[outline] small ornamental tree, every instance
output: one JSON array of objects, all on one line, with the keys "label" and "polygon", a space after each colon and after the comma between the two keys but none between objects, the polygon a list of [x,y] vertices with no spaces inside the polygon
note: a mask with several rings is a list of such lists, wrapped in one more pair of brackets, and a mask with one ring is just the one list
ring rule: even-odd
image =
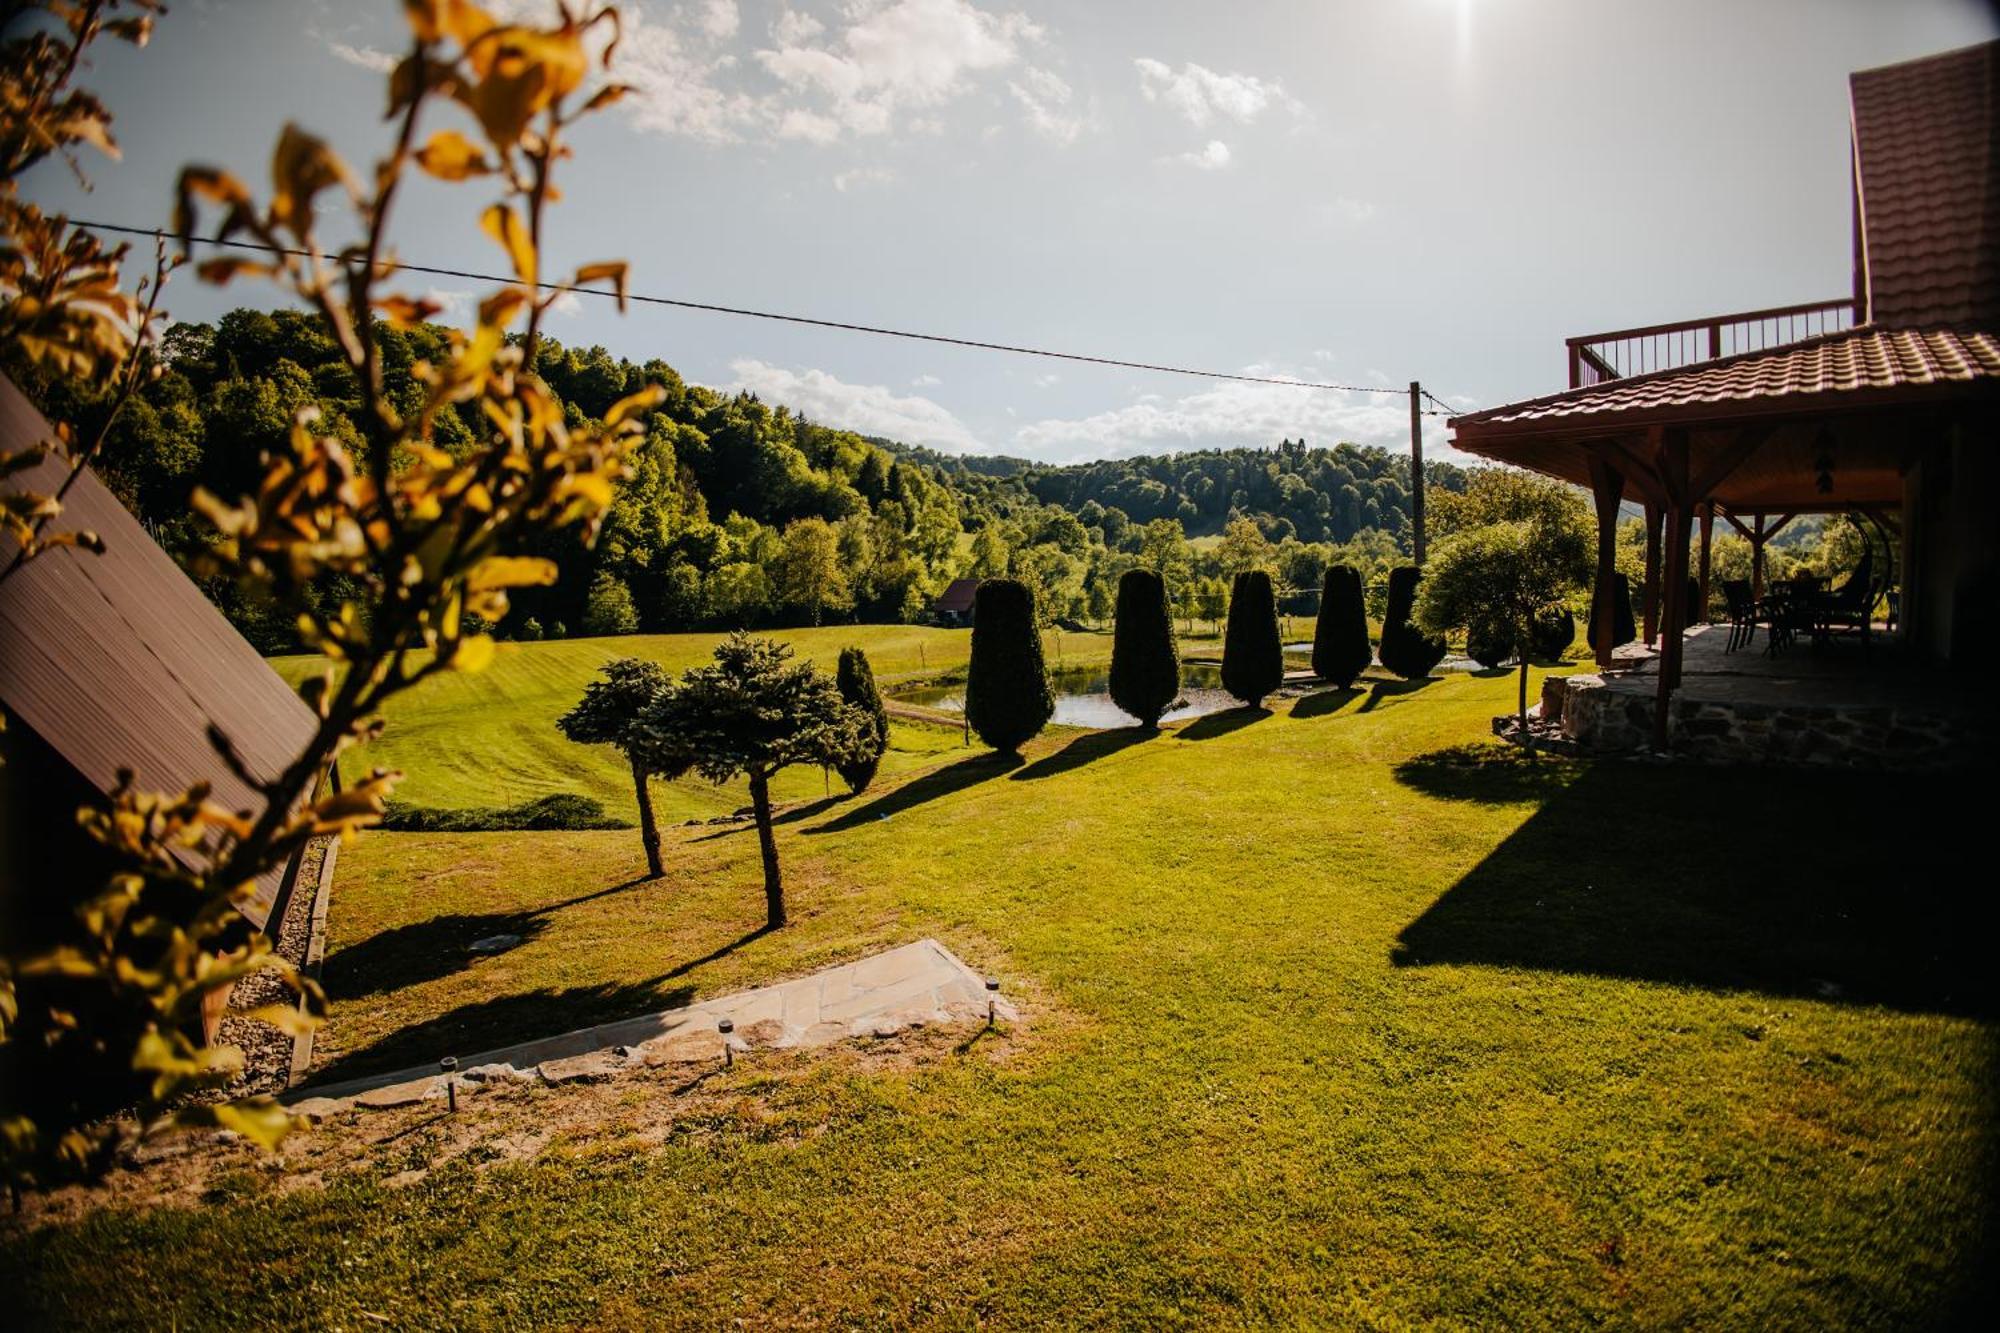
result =
[{"label": "small ornamental tree", "polygon": [[1009,577],[983,580],[976,591],[965,706],[968,722],[984,743],[1004,754],[1014,754],[1046,725],[1054,711],[1032,596],[1026,585]]},{"label": "small ornamental tree", "polygon": [[[1623,571],[1615,571],[1612,576],[1611,604],[1612,610],[1612,648],[1633,642],[1637,637],[1637,624],[1632,603],[1629,577]],[[1602,608],[1594,597],[1586,632],[1590,647],[1594,652],[1597,646]]]},{"label": "small ornamental tree", "polygon": [[673,687],[668,673],[656,663],[625,657],[607,664],[587,687],[580,703],[557,719],[556,727],[573,743],[614,745],[626,756],[632,772],[644,846],[651,878],[662,877],[661,840],[650,795],[646,740],[638,724],[648,709]]},{"label": "small ornamental tree", "polygon": [[1513,519],[1462,532],[1441,542],[1432,553],[1416,609],[1417,624],[1425,631],[1440,635],[1457,628],[1507,643],[1520,662],[1517,713],[1523,727],[1526,721],[1528,665],[1533,654],[1538,622],[1546,619],[1580,588],[1590,573],[1592,553],[1587,535],[1574,526]]},{"label": "small ornamental tree", "polygon": [[1138,719],[1141,725],[1152,729],[1181,693],[1177,645],[1163,579],[1154,571],[1134,568],[1123,575],[1119,583],[1109,683],[1110,697],[1120,709]]},{"label": "small ornamental tree", "polygon": [[1419,572],[1415,566],[1401,566],[1390,571],[1387,602],[1379,654],[1383,666],[1403,679],[1425,678],[1444,659],[1447,644],[1442,636],[1427,634],[1411,620],[1418,597]]},{"label": "small ornamental tree", "polygon": [[1259,568],[1237,574],[1229,606],[1221,675],[1225,690],[1253,708],[1281,685],[1283,677],[1282,645],[1276,617],[1275,602],[1269,574]]},{"label": "small ornamental tree", "polygon": [[588,592],[582,625],[584,634],[592,636],[632,635],[638,628],[638,615],[629,589],[625,583],[614,574],[607,571],[596,574]]},{"label": "small ornamental tree", "polygon": [[1326,571],[1312,654],[1312,665],[1315,675],[1341,688],[1348,688],[1374,658],[1369,637],[1362,581],[1359,572],[1349,565],[1331,565]]},{"label": "small ornamental tree", "polygon": [[867,724],[852,756],[836,768],[852,792],[858,794],[867,788],[875,775],[888,741],[888,716],[875,682],[871,665],[864,651],[857,646],[842,649],[838,659],[836,685],[843,700],[862,714]]},{"label": "small ornamental tree", "polygon": [[645,741],[645,760],[652,770],[671,777],[692,771],[715,783],[747,777],[762,854],[768,929],[782,928],[787,918],[771,813],[769,781],[781,769],[796,765],[840,768],[854,759],[872,725],[862,712],[843,700],[834,680],[809,664],[792,662],[790,647],[772,640],[753,638],[738,631],[716,648],[714,664],[690,669],[648,708],[637,726]]}]

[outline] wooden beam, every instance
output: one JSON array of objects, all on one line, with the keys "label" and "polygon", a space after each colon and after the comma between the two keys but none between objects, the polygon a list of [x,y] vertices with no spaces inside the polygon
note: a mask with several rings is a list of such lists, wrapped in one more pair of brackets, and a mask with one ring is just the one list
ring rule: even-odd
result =
[{"label": "wooden beam", "polygon": [[1687,499],[1692,503],[1707,499],[1718,485],[1730,475],[1773,435],[1775,427],[1769,423],[1743,428],[1723,449],[1690,483]]},{"label": "wooden beam", "polygon": [[1602,455],[1593,453],[1589,460],[1598,533],[1598,545],[1592,607],[1597,632],[1593,646],[1598,667],[1606,671],[1613,665],[1615,648],[1615,618],[1613,610],[1618,513],[1623,494],[1624,478]]},{"label": "wooden beam", "polygon": [[1667,749],[1672,694],[1680,684],[1683,654],[1683,635],[1687,618],[1688,549],[1692,514],[1686,500],[1688,488],[1687,435],[1678,430],[1666,432],[1660,449],[1662,479],[1675,502],[1665,519],[1666,563],[1665,602],[1658,663],[1659,677],[1654,723],[1655,748]]},{"label": "wooden beam", "polygon": [[1764,531],[1763,536],[1766,543],[1775,537],[1781,530],[1798,516],[1798,512],[1787,512],[1781,516]]},{"label": "wooden beam", "polygon": [[1750,535],[1753,549],[1752,584],[1752,603],[1762,602],[1765,592],[1765,547],[1769,535],[1765,529],[1765,515],[1760,511],[1754,515],[1755,529]]},{"label": "wooden beam", "polygon": [[1660,608],[1660,578],[1662,510],[1658,505],[1648,504],[1645,509],[1645,549],[1642,597],[1642,636],[1649,646],[1654,643],[1658,631]]},{"label": "wooden beam", "polygon": [[1665,507],[1666,497],[1656,472],[1651,464],[1619,440],[1606,439],[1594,442],[1593,448],[1603,453],[1607,459],[1639,492],[1643,499],[1657,506]]},{"label": "wooden beam", "polygon": [[1712,501],[1702,500],[1699,504],[1699,555],[1697,575],[1699,588],[1697,605],[1691,610],[1691,620],[1700,623],[1708,623],[1710,602],[1713,528],[1715,507]]},{"label": "wooden beam", "polygon": [[1757,539],[1751,528],[1747,526],[1732,513],[1725,509],[1718,511],[1721,515],[1739,534],[1755,543]]}]

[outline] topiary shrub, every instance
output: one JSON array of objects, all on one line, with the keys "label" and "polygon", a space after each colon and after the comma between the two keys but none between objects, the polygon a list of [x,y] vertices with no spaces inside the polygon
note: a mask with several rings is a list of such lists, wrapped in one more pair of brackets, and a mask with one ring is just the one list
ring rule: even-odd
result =
[{"label": "topiary shrub", "polygon": [[1513,645],[1508,643],[1505,629],[1486,625],[1475,625],[1468,630],[1465,654],[1481,667],[1487,669],[1499,668],[1513,653]]},{"label": "topiary shrub", "polygon": [[1274,595],[1268,573],[1252,569],[1236,575],[1229,607],[1221,672],[1223,687],[1232,695],[1253,708],[1281,685],[1283,677],[1282,645],[1277,622]]},{"label": "topiary shrub", "polygon": [[[1614,572],[1611,597],[1612,613],[1612,644],[1613,648],[1636,641],[1638,630],[1632,602],[1629,577],[1621,572]],[[1594,654],[1597,645],[1601,608],[1594,599],[1587,629],[1589,644]]]},{"label": "topiary shrub", "polygon": [[1415,566],[1400,566],[1389,573],[1387,602],[1379,656],[1384,667],[1403,679],[1417,679],[1428,676],[1444,658],[1447,649],[1444,638],[1427,636],[1413,624],[1412,619],[1420,573]]},{"label": "topiary shrub", "polygon": [[858,740],[854,755],[836,768],[852,793],[859,794],[872,782],[888,742],[888,717],[865,652],[860,647],[847,647],[840,652],[836,675],[836,685],[843,700],[861,711],[870,723]]},{"label": "topiary shrub", "polygon": [[1109,694],[1115,704],[1146,727],[1156,727],[1161,716],[1180,695],[1179,655],[1163,579],[1154,570],[1132,569],[1121,577],[1117,592],[1113,646],[1109,677]]},{"label": "topiary shrub", "polygon": [[1312,668],[1318,677],[1342,688],[1348,688],[1374,658],[1369,636],[1363,585],[1359,571],[1348,565],[1333,565],[1326,570],[1312,653]]},{"label": "topiary shrub", "polygon": [[1557,607],[1543,613],[1535,618],[1529,647],[1534,661],[1546,663],[1560,661],[1575,638],[1576,626],[1573,614],[1567,608]]},{"label": "topiary shrub", "polygon": [[1037,628],[1033,596],[1025,584],[1009,577],[984,580],[976,591],[965,704],[968,723],[986,744],[1004,754],[1014,754],[1046,725],[1055,710]]}]

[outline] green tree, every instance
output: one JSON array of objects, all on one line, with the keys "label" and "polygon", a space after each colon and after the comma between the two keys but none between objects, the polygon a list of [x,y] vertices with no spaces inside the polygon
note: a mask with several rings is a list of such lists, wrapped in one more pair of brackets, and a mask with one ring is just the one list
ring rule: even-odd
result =
[{"label": "green tree", "polygon": [[1316,624],[1312,658],[1313,670],[1319,677],[1345,689],[1367,668],[1373,658],[1365,609],[1363,584],[1358,570],[1345,564],[1330,566],[1325,572],[1320,610]]},{"label": "green tree", "polygon": [[813,626],[820,626],[825,610],[845,610],[853,601],[841,563],[838,536],[824,518],[797,519],[785,529],[782,548],[774,575],[779,599],[798,611],[809,614]]},{"label": "green tree", "polygon": [[769,782],[784,767],[799,765],[840,768],[857,758],[873,723],[843,699],[835,681],[807,663],[791,662],[792,649],[777,641],[754,638],[738,631],[716,648],[713,664],[690,669],[643,713],[636,730],[645,740],[645,757],[650,770],[671,777],[692,771],[717,784],[743,776],[748,782],[763,864],[768,930],[782,927],[788,919],[772,819]]},{"label": "green tree", "polygon": [[872,782],[888,744],[889,718],[874,678],[871,665],[863,649],[849,646],[840,652],[836,674],[836,685],[843,700],[859,712],[866,724],[853,754],[838,770],[852,793],[859,794]]},{"label": "green tree", "polygon": [[1198,617],[1209,622],[1212,628],[1218,628],[1227,611],[1229,596],[1229,587],[1220,577],[1203,577],[1196,583],[1194,593],[1194,606]]},{"label": "green tree", "polygon": [[1275,571],[1277,554],[1272,544],[1253,519],[1240,516],[1229,519],[1216,552],[1221,571],[1230,578],[1252,570]]},{"label": "green tree", "polygon": [[1556,610],[1567,611],[1566,601],[1583,588],[1592,570],[1593,546],[1587,534],[1561,521],[1523,519],[1498,522],[1459,532],[1439,543],[1431,555],[1414,611],[1418,626],[1438,637],[1458,628],[1511,646],[1520,660],[1517,714],[1523,728],[1526,724],[1528,670],[1539,620]]},{"label": "green tree", "polygon": [[583,633],[592,636],[612,636],[633,634],[638,628],[638,616],[630,590],[615,574],[605,571],[596,575],[591,584],[582,622]]},{"label": "green tree", "polygon": [[1236,575],[1229,607],[1222,668],[1222,684],[1229,693],[1254,709],[1283,683],[1283,654],[1270,575],[1262,570],[1250,570]]},{"label": "green tree", "polygon": [[1109,682],[1110,697],[1120,709],[1138,719],[1143,726],[1153,729],[1180,694],[1180,672],[1177,646],[1163,580],[1152,570],[1135,569],[1125,572],[1119,584]]},{"label": "green tree", "polygon": [[1021,745],[1043,730],[1054,710],[1032,594],[1019,580],[1001,578],[982,581],[975,595],[965,707],[968,722],[986,744],[1004,754],[1017,754]]},{"label": "green tree", "polygon": [[649,745],[639,719],[673,687],[668,673],[656,663],[634,658],[621,658],[603,666],[599,678],[591,682],[577,705],[557,719],[556,725],[566,738],[576,743],[612,745],[625,755],[633,778],[642,836],[650,878],[663,876],[660,835],[650,794]]},{"label": "green tree", "polygon": [[1180,520],[1172,518],[1162,518],[1149,521],[1143,530],[1138,563],[1159,575],[1164,583],[1170,607],[1181,607],[1193,572],[1193,555]]}]

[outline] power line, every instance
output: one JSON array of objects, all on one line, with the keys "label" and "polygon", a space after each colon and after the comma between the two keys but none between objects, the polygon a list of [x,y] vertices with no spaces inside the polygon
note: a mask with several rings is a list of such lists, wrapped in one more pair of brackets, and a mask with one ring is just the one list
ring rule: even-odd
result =
[{"label": "power line", "polygon": [[[1378,386],[1363,386],[1231,373],[1054,350],[644,294],[627,293],[626,301],[729,315],[1066,361],[1193,377],[1318,390],[1378,394],[1405,394],[1407,390]],[[409,273],[495,283],[516,283],[514,279],[487,273],[388,260],[387,268]],[[190,237],[192,243],[311,259],[310,251],[238,239]],[[73,219],[73,225],[97,231],[174,240],[161,230]],[[532,286],[545,291],[563,290],[616,299],[618,293],[609,289],[538,282]],[[1425,410],[1423,416],[1449,416],[1451,412]]]}]

